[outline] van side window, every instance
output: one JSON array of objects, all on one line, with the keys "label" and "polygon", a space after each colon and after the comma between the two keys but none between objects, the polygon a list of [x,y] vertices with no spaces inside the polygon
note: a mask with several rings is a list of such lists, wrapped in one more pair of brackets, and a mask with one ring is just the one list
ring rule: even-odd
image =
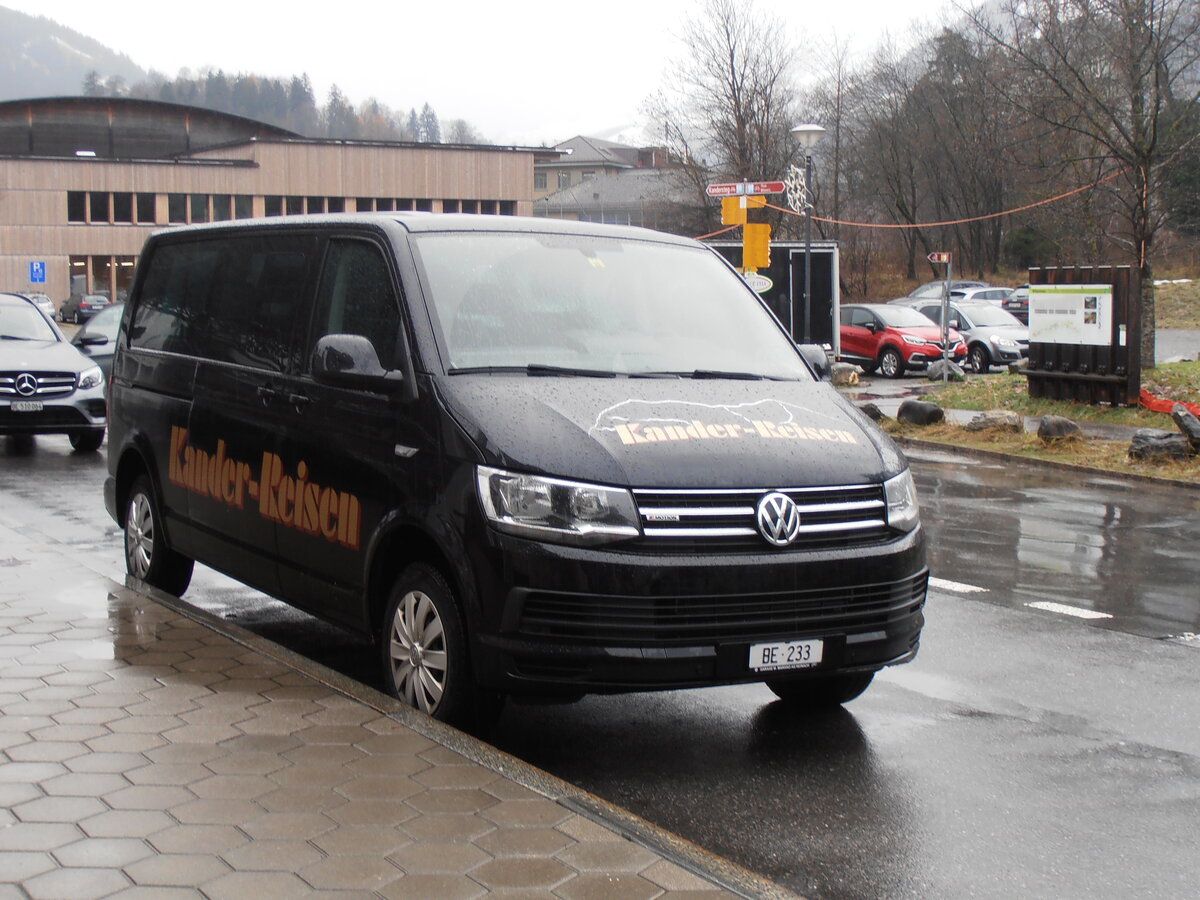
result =
[{"label": "van side window", "polygon": [[283,372],[295,368],[292,356],[296,323],[302,319],[316,245],[314,238],[302,235],[269,235],[254,239],[241,239],[223,242],[223,266],[207,310],[204,351],[211,359]]},{"label": "van side window", "polygon": [[377,246],[366,241],[349,239],[335,239],[330,241],[326,262],[317,297],[311,348],[320,337],[329,334],[353,334],[367,337],[373,344],[381,364],[386,368],[397,368],[396,347],[400,324],[399,310],[391,276],[386,261]]},{"label": "van side window", "polygon": [[130,332],[131,347],[191,354],[197,353],[196,324],[204,315],[210,290],[220,263],[220,246],[213,242],[197,242],[182,244],[169,244],[159,247],[152,257],[133,316]]}]

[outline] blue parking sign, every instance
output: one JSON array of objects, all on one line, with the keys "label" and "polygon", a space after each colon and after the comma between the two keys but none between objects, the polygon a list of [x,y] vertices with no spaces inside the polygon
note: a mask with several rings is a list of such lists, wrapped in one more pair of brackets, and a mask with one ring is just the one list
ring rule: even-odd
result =
[{"label": "blue parking sign", "polygon": [[33,261],[29,263],[29,282],[32,284],[44,284],[46,281],[46,263],[43,261]]}]

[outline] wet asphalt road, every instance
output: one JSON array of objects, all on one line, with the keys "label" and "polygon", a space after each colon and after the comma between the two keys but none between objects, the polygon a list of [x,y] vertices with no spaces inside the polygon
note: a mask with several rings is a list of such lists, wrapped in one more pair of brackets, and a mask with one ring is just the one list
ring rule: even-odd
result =
[{"label": "wet asphalt road", "polygon": [[[1168,636],[1200,631],[1200,492],[961,460],[952,454],[913,455],[935,575],[922,650],[916,663],[883,672],[865,695],[836,714],[791,717],[762,686],[587,699],[572,706],[509,706],[491,738],[494,744],[799,892],[815,898],[1190,897],[1200,881],[1200,645]],[[48,437],[27,452],[0,438],[0,528],[34,529],[111,578],[122,578],[119,533],[102,508],[103,455],[72,455],[65,438]],[[200,567],[187,599],[369,682],[373,657],[368,646]],[[1025,605],[1044,600],[1113,616],[1090,621]],[[0,537],[0,573],[6,556]]]}]

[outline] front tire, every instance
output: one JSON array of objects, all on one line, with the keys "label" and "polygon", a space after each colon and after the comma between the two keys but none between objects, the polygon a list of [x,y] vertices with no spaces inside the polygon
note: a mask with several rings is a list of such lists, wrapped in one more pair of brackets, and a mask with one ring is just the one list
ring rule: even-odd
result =
[{"label": "front tire", "polygon": [[124,526],[124,544],[127,573],[153,586],[176,596],[181,596],[189,585],[194,565],[192,560],[174,551],[167,543],[162,527],[163,517],[147,475],[139,475],[132,485],[126,507]]},{"label": "front tire", "polygon": [[881,353],[879,359],[879,369],[882,374],[890,378],[898,378],[902,377],[905,371],[905,363],[900,353],[895,348],[887,347]]},{"label": "front tire", "polygon": [[490,726],[499,712],[499,700],[479,691],[473,680],[461,612],[452,590],[440,572],[427,564],[414,564],[405,569],[393,585],[387,606],[380,648],[385,687],[395,697],[437,719],[467,730],[476,730]]},{"label": "front tire", "polygon": [[788,705],[800,709],[818,710],[838,706],[860,696],[870,686],[875,672],[841,674],[803,678],[771,679],[766,681],[767,687]]},{"label": "front tire", "polygon": [[979,344],[971,345],[968,355],[968,359],[971,369],[978,374],[985,374],[989,371],[991,364],[990,356],[986,348]]},{"label": "front tire", "polygon": [[105,430],[103,428],[69,433],[68,437],[73,450],[80,453],[97,451],[103,443]]}]

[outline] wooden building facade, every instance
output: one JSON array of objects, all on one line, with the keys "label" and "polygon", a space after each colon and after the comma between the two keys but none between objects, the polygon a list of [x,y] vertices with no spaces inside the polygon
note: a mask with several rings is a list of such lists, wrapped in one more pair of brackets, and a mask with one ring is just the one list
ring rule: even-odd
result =
[{"label": "wooden building facade", "polygon": [[[306,139],[250,120],[172,104],[116,98],[54,98],[0,103],[0,290],[46,293],[57,303],[73,293],[102,293],[118,299],[128,290],[141,247],[151,230],[177,224],[308,213],[412,210],[512,215],[532,215],[534,163],[558,155],[548,148]],[[72,120],[79,123],[78,140],[69,139]],[[164,148],[171,148],[167,156],[137,156]],[[220,136],[222,143],[204,146],[203,137]]]}]

